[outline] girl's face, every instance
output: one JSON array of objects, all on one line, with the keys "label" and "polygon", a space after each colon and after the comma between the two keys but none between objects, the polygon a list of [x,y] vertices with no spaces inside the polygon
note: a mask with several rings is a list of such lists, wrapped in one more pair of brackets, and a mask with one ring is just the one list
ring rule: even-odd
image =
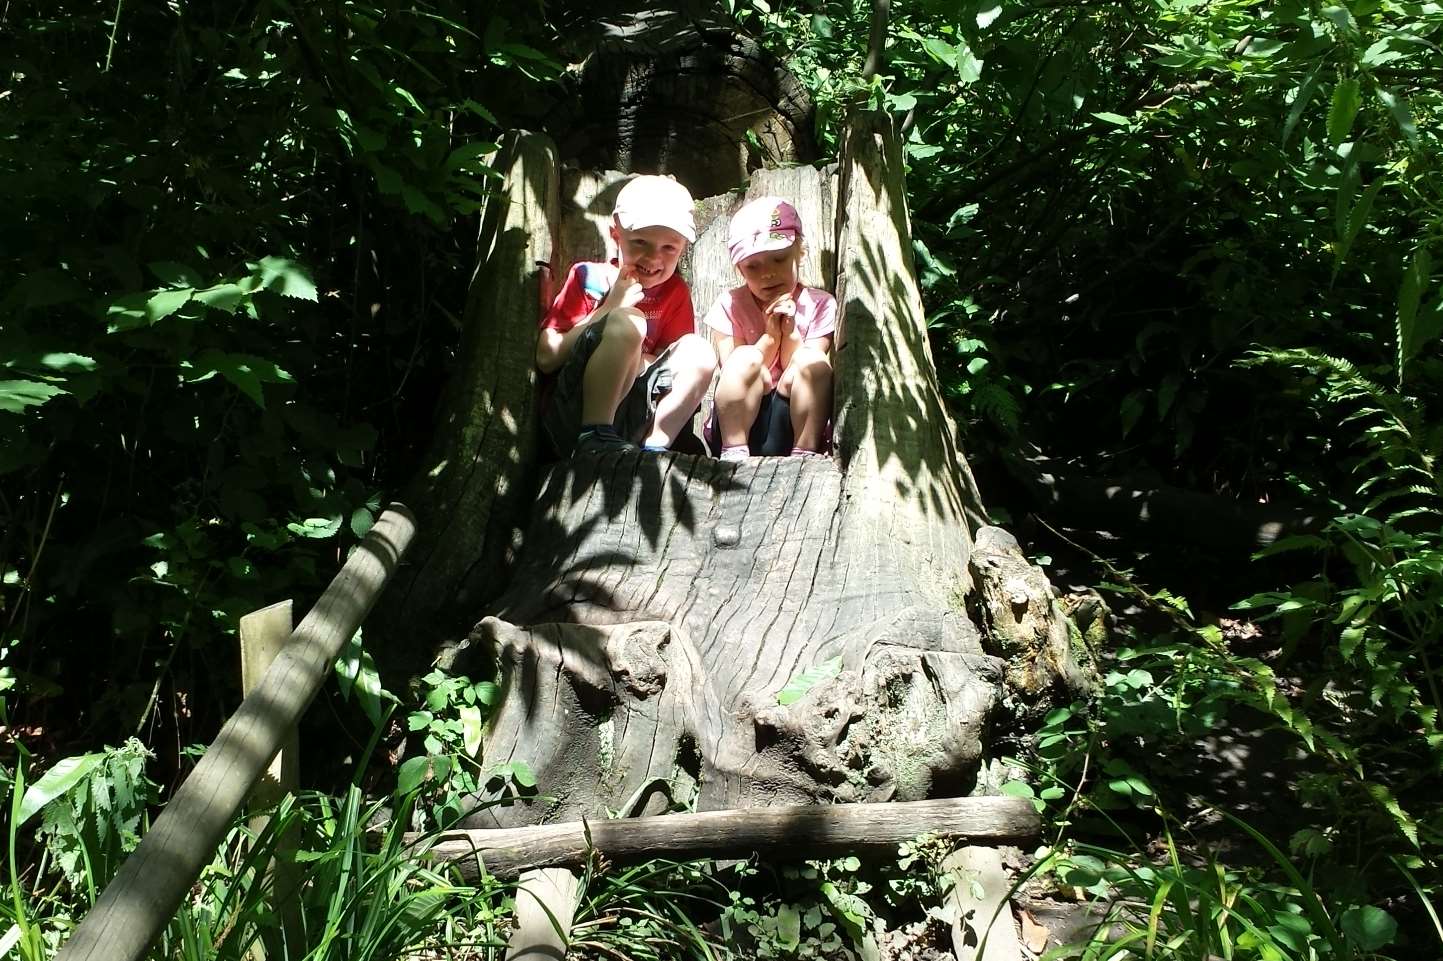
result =
[{"label": "girl's face", "polygon": [[802,250],[800,239],[787,248],[757,253],[745,258],[736,265],[748,289],[763,308],[779,297],[794,291],[799,282],[799,267]]}]

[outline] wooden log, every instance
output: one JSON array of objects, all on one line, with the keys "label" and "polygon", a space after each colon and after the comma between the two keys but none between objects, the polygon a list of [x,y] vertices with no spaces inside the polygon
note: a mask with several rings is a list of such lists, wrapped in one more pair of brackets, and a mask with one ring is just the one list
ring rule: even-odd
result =
[{"label": "wooden log", "polygon": [[579,878],[574,872],[561,868],[544,868],[527,871],[518,882],[516,894],[516,926],[508,942],[506,961],[559,961],[565,957],[570,940],[569,934],[578,902]]},{"label": "wooden log", "polygon": [[359,626],[397,566],[414,533],[414,519],[403,504],[390,504],[298,627],[254,691],[243,700],[137,848],[126,860],[57,957],[55,961],[141,961],[223,838],[238,810],[328,675],[340,650]]},{"label": "wooden log", "polygon": [[897,844],[926,834],[985,844],[1030,839],[1040,830],[1040,820],[1029,800],[995,796],[906,802],[784,806],[676,814],[628,819],[592,820],[518,828],[445,832],[427,854],[438,861],[455,861],[464,878],[474,879],[484,872],[509,878],[531,868],[583,864],[594,852],[613,861],[668,857],[737,857],[759,851],[771,860],[821,858],[841,854],[894,851]]}]

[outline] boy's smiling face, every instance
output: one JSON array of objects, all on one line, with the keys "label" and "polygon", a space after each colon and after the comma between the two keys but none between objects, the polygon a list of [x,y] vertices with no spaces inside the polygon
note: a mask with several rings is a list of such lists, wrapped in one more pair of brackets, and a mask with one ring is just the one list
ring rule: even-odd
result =
[{"label": "boy's smiling face", "polygon": [[620,265],[634,267],[636,278],[643,288],[653,288],[669,280],[673,275],[687,242],[681,234],[669,227],[651,226],[630,230],[623,228],[614,219],[611,233],[617,245]]}]

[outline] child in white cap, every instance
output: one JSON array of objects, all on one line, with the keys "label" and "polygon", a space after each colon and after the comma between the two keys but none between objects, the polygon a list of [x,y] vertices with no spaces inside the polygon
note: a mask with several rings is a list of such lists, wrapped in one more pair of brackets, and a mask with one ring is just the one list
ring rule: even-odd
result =
[{"label": "child in white cap", "polygon": [[678,260],[695,235],[693,201],[687,189],[667,176],[640,176],[629,181],[617,195],[610,232],[619,256],[610,262],[583,262],[573,265],[541,324],[535,363],[543,373],[556,375],[542,403],[542,427],[559,455],[642,449],[656,451],[667,449],[697,409],[716,369],[716,354],[708,342],[694,333],[694,317],[688,286],[676,272]]},{"label": "child in white cap", "polygon": [[816,456],[824,449],[832,402],[832,373],[830,350],[836,326],[836,300],[828,292],[801,284],[799,272],[804,232],[795,206],[778,197],[761,197],[743,206],[731,220],[728,247],[744,285],[723,293],[704,318],[705,324],[716,332],[721,369],[708,441],[723,460],[739,460],[748,456],[801,455]]}]

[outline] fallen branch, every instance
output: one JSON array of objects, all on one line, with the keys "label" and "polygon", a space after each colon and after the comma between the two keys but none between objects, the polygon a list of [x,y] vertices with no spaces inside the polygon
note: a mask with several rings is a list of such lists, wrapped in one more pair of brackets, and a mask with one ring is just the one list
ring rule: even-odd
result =
[{"label": "fallen branch", "polygon": [[626,819],[585,821],[519,828],[445,832],[426,854],[434,861],[457,862],[463,877],[473,880],[484,872],[507,879],[533,868],[583,864],[593,852],[616,862],[661,857],[735,857],[763,851],[769,859],[805,859],[894,849],[900,843],[926,834],[973,844],[997,844],[1036,837],[1041,822],[1029,800],[1011,797],[977,797],[917,801],[751,808]]}]

